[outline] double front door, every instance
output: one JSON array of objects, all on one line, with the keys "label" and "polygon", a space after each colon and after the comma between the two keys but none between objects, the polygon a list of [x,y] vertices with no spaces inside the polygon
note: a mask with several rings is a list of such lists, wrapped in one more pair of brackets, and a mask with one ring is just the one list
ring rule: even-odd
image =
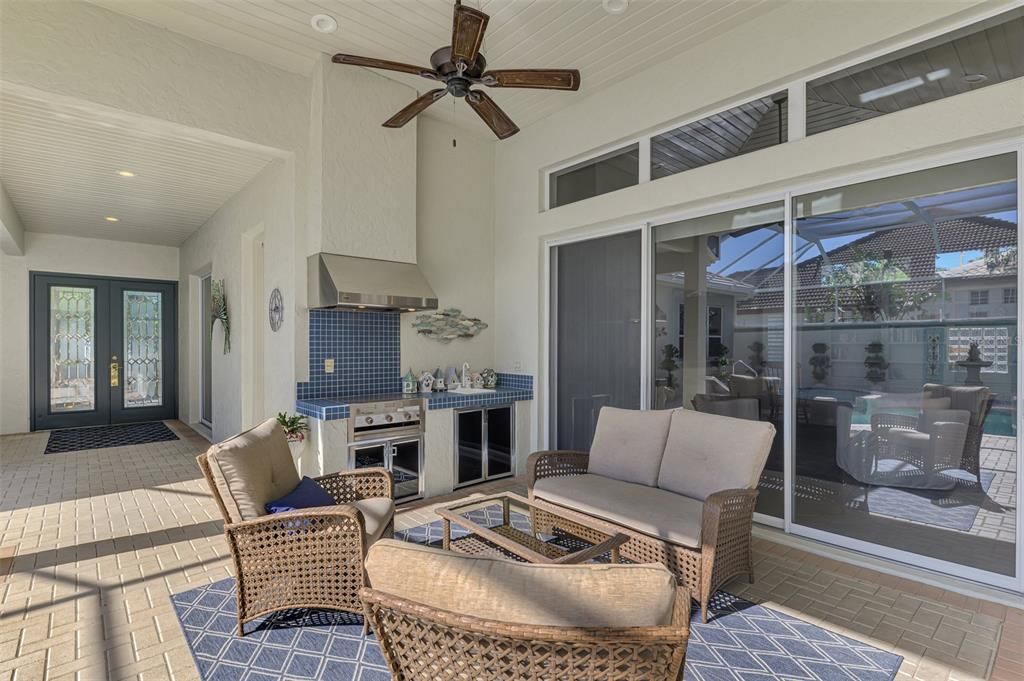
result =
[{"label": "double front door", "polygon": [[177,412],[176,379],[176,283],[37,273],[31,275],[32,429],[37,430],[148,421],[176,418]]}]

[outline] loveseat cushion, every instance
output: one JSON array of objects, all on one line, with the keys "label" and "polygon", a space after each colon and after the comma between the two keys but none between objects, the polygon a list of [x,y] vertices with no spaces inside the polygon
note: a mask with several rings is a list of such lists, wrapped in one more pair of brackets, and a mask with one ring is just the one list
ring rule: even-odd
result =
[{"label": "loveseat cushion", "polygon": [[364,563],[370,587],[391,595],[450,612],[504,622],[552,626],[613,627],[657,626],[670,624],[675,598],[675,578],[661,565],[590,564],[574,565],[525,564],[497,558],[464,555],[400,541],[383,539],[371,548]]},{"label": "loveseat cushion", "polygon": [[730,489],[750,489],[756,487],[771,448],[776,430],[771,423],[746,420],[680,409],[672,412],[672,421],[657,483],[660,488],[702,501],[715,492]]},{"label": "loveseat cushion", "polygon": [[546,478],[536,482],[533,489],[535,497],[572,509],[675,544],[695,548],[700,547],[703,510],[703,502],[668,491],[591,474]]},{"label": "loveseat cushion", "polygon": [[255,427],[209,448],[207,452],[207,461],[214,481],[232,523],[266,515],[265,504],[286,495],[298,486],[300,480],[288,447],[286,435],[275,419],[271,418]]},{"label": "loveseat cushion", "polygon": [[601,409],[589,457],[588,472],[617,480],[651,486],[656,484],[668,433],[672,411],[665,410],[639,411],[607,407]]}]

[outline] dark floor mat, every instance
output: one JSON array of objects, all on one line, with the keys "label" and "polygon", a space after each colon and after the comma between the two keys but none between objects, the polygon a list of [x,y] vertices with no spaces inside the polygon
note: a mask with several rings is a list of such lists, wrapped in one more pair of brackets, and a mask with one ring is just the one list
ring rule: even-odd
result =
[{"label": "dark floor mat", "polygon": [[162,422],[149,422],[143,423],[102,426],[57,430],[50,433],[45,452],[47,454],[106,448],[178,440],[178,436]]}]

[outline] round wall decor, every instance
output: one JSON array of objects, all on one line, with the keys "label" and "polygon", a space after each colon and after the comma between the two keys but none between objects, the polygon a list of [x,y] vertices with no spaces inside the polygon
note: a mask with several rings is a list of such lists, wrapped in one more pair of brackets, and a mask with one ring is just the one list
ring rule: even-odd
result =
[{"label": "round wall decor", "polygon": [[277,332],[281,327],[284,320],[284,309],[283,296],[278,288],[274,288],[270,294],[269,303],[269,320],[272,331]]}]

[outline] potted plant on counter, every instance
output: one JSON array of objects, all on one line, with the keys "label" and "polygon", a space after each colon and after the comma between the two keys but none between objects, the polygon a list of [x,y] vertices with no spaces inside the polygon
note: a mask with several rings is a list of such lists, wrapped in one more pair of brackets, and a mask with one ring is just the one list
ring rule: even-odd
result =
[{"label": "potted plant on counter", "polygon": [[277,416],[277,421],[282,427],[286,435],[293,459],[295,461],[297,470],[300,468],[299,463],[305,447],[306,435],[309,429],[308,423],[306,417],[298,414],[290,415],[284,412],[280,412]]}]

